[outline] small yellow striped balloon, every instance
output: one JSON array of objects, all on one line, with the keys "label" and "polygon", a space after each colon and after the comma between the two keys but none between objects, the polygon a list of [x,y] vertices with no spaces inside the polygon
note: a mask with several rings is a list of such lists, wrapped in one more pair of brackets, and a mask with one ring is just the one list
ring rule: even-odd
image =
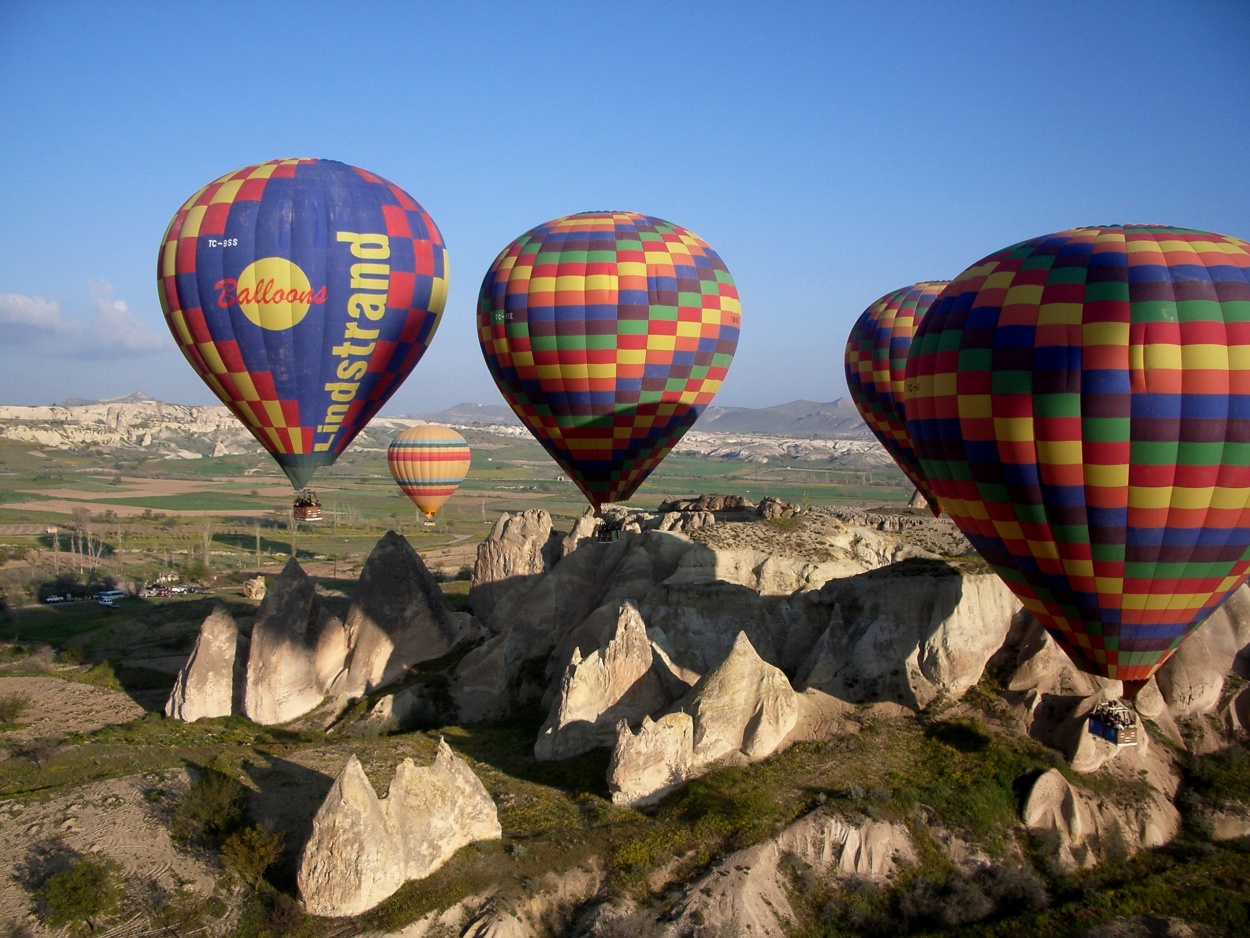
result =
[{"label": "small yellow striped balloon", "polygon": [[434,425],[419,425],[404,430],[391,441],[388,450],[388,464],[392,475],[403,491],[431,521],[437,512],[455,491],[468,473],[471,456],[467,442],[460,434],[450,428]]}]

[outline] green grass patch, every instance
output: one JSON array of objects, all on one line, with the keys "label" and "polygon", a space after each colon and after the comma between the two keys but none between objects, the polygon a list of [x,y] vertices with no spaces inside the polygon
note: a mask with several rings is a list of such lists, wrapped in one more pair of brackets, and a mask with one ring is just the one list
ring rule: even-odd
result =
[{"label": "green grass patch", "polygon": [[323,736],[261,726],[239,716],[187,723],[149,714],[132,721],[105,727],[92,733],[69,733],[63,744],[34,743],[17,749],[8,760],[0,761],[0,796],[19,796],[61,787],[190,764],[206,765],[226,754],[258,749],[281,751],[325,742]]},{"label": "green grass patch", "polygon": [[239,510],[262,510],[272,506],[274,500],[257,497],[231,495],[227,493],[206,493],[201,492],[172,495],[108,498],[106,503],[116,505],[142,507],[163,511],[202,511],[225,512]]}]

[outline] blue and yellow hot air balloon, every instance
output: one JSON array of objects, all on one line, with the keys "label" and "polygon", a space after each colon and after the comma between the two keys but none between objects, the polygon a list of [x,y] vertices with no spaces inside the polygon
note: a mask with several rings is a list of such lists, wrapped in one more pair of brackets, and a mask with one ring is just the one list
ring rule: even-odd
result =
[{"label": "blue and yellow hot air balloon", "polygon": [[393,438],[388,448],[388,465],[392,476],[405,494],[429,520],[433,521],[437,512],[462,483],[470,468],[471,452],[466,440],[456,430],[436,425],[418,425],[404,430]]},{"label": "blue and yellow hot air balloon", "polygon": [[320,159],[280,159],[245,167],[216,179],[190,197],[176,213],[163,238],[158,261],[159,294],[166,320],[183,354],[206,383],[279,464],[297,490],[304,488],[318,467],[329,466],[392,395],[421,358],[437,328],[448,290],[447,252],[437,227],[422,206],[402,189],[380,176],[344,163]]},{"label": "blue and yellow hot air balloon", "polygon": [[944,289],[918,327],[908,356],[904,404],[908,430],[925,477],[955,524],[1081,669],[1122,682],[1130,699],[1181,643],[1250,574],[1250,244],[1235,238],[1194,230],[1152,226],[1107,226],[1066,230],[1009,246],[973,264]]}]

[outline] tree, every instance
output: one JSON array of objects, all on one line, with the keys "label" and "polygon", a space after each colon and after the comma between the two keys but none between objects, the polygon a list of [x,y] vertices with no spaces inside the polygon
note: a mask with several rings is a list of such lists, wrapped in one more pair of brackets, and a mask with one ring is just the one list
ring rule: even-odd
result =
[{"label": "tree", "polygon": [[99,923],[119,912],[124,894],[121,879],[121,866],[110,858],[98,855],[86,855],[78,858],[67,868],[49,877],[39,891],[39,896],[46,908],[45,924],[55,927],[67,927],[75,934],[82,933],[84,926],[94,933]]},{"label": "tree", "polygon": [[202,534],[203,554],[203,561],[206,568],[211,568],[210,550],[213,534],[212,522],[208,516],[205,516]]}]

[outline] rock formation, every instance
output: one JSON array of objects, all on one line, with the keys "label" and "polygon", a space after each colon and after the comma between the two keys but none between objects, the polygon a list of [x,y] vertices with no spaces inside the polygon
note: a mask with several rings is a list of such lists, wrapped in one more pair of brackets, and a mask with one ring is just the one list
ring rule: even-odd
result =
[{"label": "rock formation", "polygon": [[[245,668],[231,680],[222,669],[229,642],[222,632],[224,611],[206,624],[166,709],[183,719],[240,712],[263,724],[284,723],[313,711],[330,698],[338,709],[347,701],[400,680],[414,664],[446,655],[456,644],[481,632],[473,617],[453,610],[419,556],[404,538],[390,531],[377,544],[366,562],[345,623],[327,611],[317,596],[316,586],[292,557],[266,594],[261,576],[247,582],[264,595],[256,615],[250,644],[236,662]],[[400,709],[405,718],[416,713],[420,702],[405,702]],[[207,698],[210,686],[212,703],[186,703]],[[380,723],[387,723],[391,714],[382,714]],[[222,702],[233,695],[233,706]]]},{"label": "rock formation", "polygon": [[487,538],[479,545],[469,595],[471,608],[479,619],[486,620],[504,595],[531,578],[547,572],[558,558],[561,537],[553,531],[551,517],[545,510],[529,510],[516,515],[504,513],[499,516]]},{"label": "rock formation", "polygon": [[491,911],[472,922],[464,932],[462,938],[536,938],[536,932],[513,914],[500,911]]},{"label": "rock formation", "polygon": [[659,513],[673,512],[754,513],[757,506],[744,497],[724,494],[713,494],[662,502],[658,509]]},{"label": "rock formation", "polygon": [[535,758],[548,761],[572,757],[602,746],[611,746],[615,741],[617,723],[622,720],[634,727],[644,717],[665,707],[670,701],[659,676],[653,672],[653,654],[645,625],[634,603],[627,602],[621,605],[615,630],[610,640],[583,659],[580,650],[576,647],[560,681],[559,689],[547,720],[541,729],[535,747]]},{"label": "rock formation", "polygon": [[298,873],[298,886],[306,908],[311,914],[331,916],[355,915],[368,910],[391,895],[406,881],[402,847],[388,813],[378,799],[356,756],[352,755],[331,788],[314,819],[312,833],[302,855]]},{"label": "rock formation", "polygon": [[1163,664],[1156,675],[1159,690],[1174,718],[1193,717],[1216,712],[1221,706],[1223,692],[1231,672],[1250,678],[1250,663],[1242,653],[1250,644],[1250,588],[1243,586],[1209,616]]},{"label": "rock formation", "polygon": [[471,769],[440,739],[433,765],[419,768],[408,758],[398,766],[385,799],[378,799],[357,758],[352,754],[314,818],[312,834],[300,859],[297,882],[307,910],[316,915],[345,916],[363,913],[394,893],[405,881],[427,877],[465,844],[502,836],[495,805]]},{"label": "rock formation", "polygon": [[774,752],[793,728],[798,717],[798,699],[782,671],[761,660],[744,633],[740,633],[726,661],[699,681],[671,712],[654,721],[645,719],[636,734],[621,720],[607,779],[614,803],[647,804],[722,759],[757,760]]},{"label": "rock formation", "polygon": [[[522,664],[536,660],[544,671],[554,649],[566,647],[565,642],[601,607],[617,608],[624,600],[640,601],[655,582],[669,576],[689,542],[673,534],[638,537],[629,536],[611,543],[587,543],[559,561],[547,574],[523,582],[502,597],[483,624],[495,635],[464,658],[451,687],[463,721],[473,722],[507,716],[521,699],[542,697],[547,685],[522,687]],[[602,644],[603,635],[586,636],[583,655]],[[561,665],[569,659],[556,654]],[[553,663],[551,677],[557,673]]]},{"label": "rock formation", "polygon": [[796,922],[782,863],[805,870],[815,877],[853,877],[862,881],[885,883],[898,867],[916,862],[916,854],[906,825],[864,819],[856,821],[820,808],[787,827],[778,837],[734,853],[717,862],[706,874],[690,883],[670,917],[672,923],[665,934],[713,934],[719,936],[778,936],[788,935]]},{"label": "rock formation", "polygon": [[245,581],[242,587],[242,593],[245,598],[251,599],[259,601],[264,599],[266,591],[266,583],[263,575],[259,575]]},{"label": "rock formation", "polygon": [[315,585],[295,559],[291,558],[258,608],[252,633],[243,703],[244,715],[261,724],[284,723],[311,711],[321,703],[331,682],[342,669],[347,653],[346,633],[342,622],[325,609],[316,595]]},{"label": "rock formation", "polygon": [[401,678],[413,664],[444,656],[474,628],[471,617],[453,611],[433,577],[407,540],[394,532],[388,532],[377,543],[365,563],[345,623],[347,653],[343,667],[328,690],[339,699],[362,695]]},{"label": "rock formation", "polygon": [[811,616],[828,615],[829,626],[797,673],[798,686],[815,688],[850,702],[893,701],[915,709],[924,708],[940,696],[956,700],[979,681],[989,660],[1002,646],[1020,603],[994,573],[965,574],[940,561],[909,560],[868,574],[831,581],[809,599]]},{"label": "rock formation", "polygon": [[766,496],[761,500],[756,509],[757,514],[762,518],[769,519],[792,517],[802,513],[803,506],[772,496]]},{"label": "rock formation", "polygon": [[1023,811],[1023,821],[1026,827],[1044,839],[1043,849],[1048,849],[1061,869],[1070,870],[1092,866],[1101,858],[1118,855],[1127,857],[1141,849],[1162,845],[1176,835],[1180,827],[1180,815],[1170,801],[1156,790],[1136,803],[1127,805],[1104,801],[1074,788],[1057,769],[1050,769],[1038,778],[1029,793]]},{"label": "rock formation", "polygon": [[187,662],[179,672],[173,689],[164,709],[165,716],[189,722],[204,718],[228,716],[238,711],[245,675],[243,666],[246,661],[247,642],[244,638],[241,654],[239,630],[234,618],[224,606],[218,604],[203,622]]}]

